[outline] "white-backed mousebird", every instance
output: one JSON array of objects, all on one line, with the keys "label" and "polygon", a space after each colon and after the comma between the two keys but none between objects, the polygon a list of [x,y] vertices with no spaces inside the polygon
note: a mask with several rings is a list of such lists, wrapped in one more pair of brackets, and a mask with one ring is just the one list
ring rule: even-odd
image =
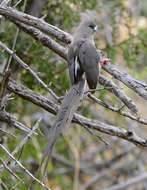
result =
[{"label": "white-backed mousebird", "polygon": [[[100,55],[97,51],[94,42],[94,34],[97,29],[97,27],[93,20],[87,19],[81,23],[77,31],[74,36],[73,40],[69,48],[68,52],[68,56],[69,74],[72,85],[73,85],[68,92],[64,99],[56,117],[55,123],[54,124],[51,128],[49,132],[48,139],[48,143],[41,162],[39,169],[40,169],[46,157],[47,157],[47,160],[44,169],[44,177],[45,175],[48,163],[52,153],[52,151],[57,139],[66,127],[71,121],[73,117],[74,112],[75,112],[79,105],[80,97],[83,94],[85,81],[83,78],[85,75],[89,88],[92,89],[96,89],[97,83],[99,78],[99,74],[100,68],[107,60],[101,60]],[[80,86],[77,88],[81,91],[78,96],[74,88],[75,86]],[[79,85],[74,85],[74,84],[78,84]]]},{"label": "white-backed mousebird", "polygon": [[98,28],[98,27],[94,21],[94,19],[88,18],[82,22],[78,28],[73,38],[73,40],[69,47],[68,52],[68,58],[67,56],[69,70],[69,74],[71,82],[72,85],[78,83],[84,76],[85,75],[88,85],[90,89],[96,89],[97,84],[99,77],[100,69],[105,63],[110,61],[110,59],[102,59],[101,61],[100,57],[101,57],[97,50],[95,46],[94,39],[94,35]]},{"label": "white-backed mousebird", "polygon": [[98,27],[97,26],[93,20],[87,19],[89,20],[84,20],[80,25],[75,34],[73,38],[73,40],[68,50],[68,58],[69,74],[72,86],[74,84],[75,84],[82,79],[85,75],[88,85],[90,89],[96,89],[97,84],[99,76],[99,69],[100,71],[99,64],[100,58],[97,52],[94,41],[94,34],[96,31]]}]

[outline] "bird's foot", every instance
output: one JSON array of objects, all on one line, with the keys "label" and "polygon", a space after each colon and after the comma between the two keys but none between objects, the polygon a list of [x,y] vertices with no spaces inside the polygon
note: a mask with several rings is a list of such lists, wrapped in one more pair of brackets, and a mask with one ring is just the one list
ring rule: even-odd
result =
[{"label": "bird's foot", "polygon": [[101,60],[100,61],[100,67],[102,68],[105,63],[110,62],[112,61],[108,58],[106,58]]}]

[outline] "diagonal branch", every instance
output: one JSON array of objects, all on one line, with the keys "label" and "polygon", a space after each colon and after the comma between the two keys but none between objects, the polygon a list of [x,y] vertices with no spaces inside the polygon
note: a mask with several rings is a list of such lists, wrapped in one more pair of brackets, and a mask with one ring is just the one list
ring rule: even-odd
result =
[{"label": "diagonal branch", "polygon": [[105,76],[101,74],[99,77],[99,80],[100,84],[104,85],[106,87],[110,87],[108,88],[107,89],[107,90],[114,94],[115,94],[115,96],[119,98],[132,112],[137,113],[138,111],[138,109],[136,105],[132,100],[132,99],[127,96],[126,95],[124,91],[110,80],[105,77]]},{"label": "diagonal branch", "polygon": [[79,114],[74,114],[74,118],[73,121],[74,121],[80,125],[81,122],[87,126],[92,129],[98,130],[99,131],[110,135],[119,137],[135,144],[135,145],[139,145],[143,147],[147,147],[147,139],[143,139],[138,136],[137,135],[136,133],[125,129],[122,127],[117,126],[113,125],[111,125],[104,123],[100,122],[97,120],[93,120],[85,117]]},{"label": "diagonal branch", "polygon": [[[92,129],[98,130],[99,131],[113,136],[117,136],[128,141],[133,143],[137,145],[139,145],[143,147],[147,147],[147,141],[139,137],[133,132],[127,130],[121,127],[110,125],[100,122],[96,120],[89,119],[83,116],[78,114],[74,114],[74,117],[72,121],[77,123],[81,126],[81,122],[85,125]],[[8,90],[9,90],[29,101],[39,106],[53,114],[56,115],[59,109],[59,107],[54,103],[48,99],[36,93],[24,86],[19,84],[19,86],[15,81],[11,80],[10,80],[8,84]],[[144,120],[139,119],[138,122],[141,120],[141,123],[147,124],[147,122]]]},{"label": "diagonal branch", "polygon": [[142,124],[147,125],[147,120],[140,118],[135,116],[130,113],[123,111],[122,112],[122,108],[119,108],[113,107],[107,103],[102,101],[94,96],[90,94],[88,94],[88,97],[100,105],[114,112],[116,112],[123,116],[130,118],[130,119],[138,122]]},{"label": "diagonal branch", "polygon": [[4,168],[12,175],[17,179],[20,180],[22,180],[9,168],[3,160],[1,157],[0,160],[1,161]]},{"label": "diagonal branch", "polygon": [[[18,84],[13,80],[11,78],[8,84],[8,90],[9,90],[14,93],[27,100],[39,106],[53,114],[56,114],[58,110],[59,107],[50,100],[40,95],[26,87],[20,84]],[[104,107],[110,109],[111,111],[115,111],[121,115],[129,118],[138,122],[142,124],[147,125],[147,120],[140,118],[137,117],[130,114],[119,109],[119,110],[112,107],[105,103],[100,103],[96,97],[91,95],[90,96],[91,98],[98,103]]]},{"label": "diagonal branch", "polygon": [[110,63],[106,63],[105,65],[104,63],[103,69],[107,71],[109,73],[115,78],[119,80],[125,84],[127,86],[133,90],[143,98],[146,100],[147,100],[147,83],[144,82],[136,79],[131,76],[131,75],[124,71],[121,71],[115,67],[111,64]]},{"label": "diagonal branch", "polygon": [[33,37],[43,45],[54,51],[56,53],[63,58],[66,59],[67,53],[66,49],[54,40],[53,40],[47,35],[42,32],[38,29],[34,28],[36,27],[29,26],[20,22],[16,20],[14,20],[10,18],[10,20],[25,32],[29,34]]},{"label": "diagonal branch", "polygon": [[147,179],[147,172],[143,172],[145,173],[140,173],[139,175],[132,178],[124,182],[110,187],[103,189],[104,190],[123,190],[130,186],[130,185],[137,184],[140,182],[141,182]]},{"label": "diagonal branch", "polygon": [[[30,129],[23,124],[17,121],[16,118],[7,112],[2,110],[0,110],[0,121],[5,122],[23,131],[28,133],[31,132],[31,129]],[[34,134],[37,134],[35,131]]]},{"label": "diagonal branch", "polygon": [[43,20],[27,14],[22,12],[18,11],[17,10],[10,7],[4,7],[0,6],[0,14],[8,18],[19,21],[23,23],[28,25],[33,26],[46,33],[53,36],[54,37],[61,41],[65,43],[70,43],[72,39],[72,36],[69,34],[65,32],[54,26],[47,23]]},{"label": "diagonal branch", "polygon": [[29,173],[29,169],[28,171],[18,160],[16,160],[14,156],[10,154],[8,150],[1,144],[0,145],[1,149],[3,149],[6,153],[7,154],[13,159],[24,172],[30,176],[33,180],[37,182],[43,187],[48,190],[52,190],[48,187],[41,181],[34,176],[33,175],[30,171]]},{"label": "diagonal branch", "polygon": [[18,63],[32,75],[33,75],[33,77],[47,90],[57,101],[58,99],[58,98],[54,92],[43,82],[33,70],[16,55],[16,53],[11,50],[4,44],[0,41],[0,47],[2,48],[15,59]]},{"label": "diagonal branch", "polygon": [[[34,133],[38,128],[41,121],[41,118],[40,118],[33,127],[32,129],[24,138],[19,144],[13,151],[11,154],[13,156],[18,153],[18,152],[27,142]],[[7,165],[10,159],[10,157],[8,158],[7,159],[4,163],[6,164],[4,165]],[[4,167],[0,166],[0,170]]]}]

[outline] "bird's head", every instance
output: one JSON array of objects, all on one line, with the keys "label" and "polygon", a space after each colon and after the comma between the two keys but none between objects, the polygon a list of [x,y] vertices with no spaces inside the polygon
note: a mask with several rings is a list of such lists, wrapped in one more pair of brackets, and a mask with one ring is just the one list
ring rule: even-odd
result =
[{"label": "bird's head", "polygon": [[94,21],[94,20],[87,19],[85,20],[80,24],[78,28],[77,33],[81,38],[88,38],[94,35],[95,32],[97,31],[98,27]]}]

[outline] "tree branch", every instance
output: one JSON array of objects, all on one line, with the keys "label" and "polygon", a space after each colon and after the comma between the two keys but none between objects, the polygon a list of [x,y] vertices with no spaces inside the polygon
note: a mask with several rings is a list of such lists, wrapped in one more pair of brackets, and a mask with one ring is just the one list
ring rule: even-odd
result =
[{"label": "tree branch", "polygon": [[[137,136],[134,132],[128,131],[127,130],[120,127],[103,123],[96,120],[89,119],[83,116],[78,114],[74,114],[74,117],[72,121],[77,123],[81,126],[81,122],[85,125],[92,129],[98,130],[99,131],[113,136],[117,136],[121,138],[131,142],[135,144],[135,145],[139,145],[143,147],[147,147],[147,141]],[[8,90],[9,90],[14,93],[31,102],[56,115],[59,109],[59,108],[56,104],[52,102],[48,99],[36,93],[24,86],[19,84],[19,85],[14,81],[11,79],[8,84]]]},{"label": "tree branch", "polygon": [[74,118],[73,121],[75,121],[80,125],[81,121],[82,122],[90,128],[94,129],[107,134],[114,136],[116,136],[131,142],[135,144],[135,145],[139,145],[143,147],[147,147],[147,140],[145,140],[136,135],[135,132],[130,131],[125,129],[122,127],[117,126],[113,125],[109,125],[105,123],[100,122],[97,120],[93,120],[85,117],[79,114],[74,114]]},{"label": "tree branch", "polygon": [[105,70],[115,78],[122,82],[127,86],[137,93],[139,95],[146,100],[147,100],[147,83],[144,82],[136,79],[134,78],[126,72],[125,71],[121,71],[115,67],[111,64],[110,63],[106,63],[105,65],[104,63],[103,69]]},{"label": "tree branch", "polygon": [[65,43],[70,43],[72,39],[72,36],[69,34],[65,32],[54,26],[47,23],[43,20],[30,15],[24,13],[10,7],[4,7],[0,6],[0,14],[8,18],[19,21],[25,24],[27,24],[34,27],[39,29],[47,34],[51,35],[61,41]]},{"label": "tree branch", "polygon": [[138,183],[143,181],[143,180],[147,179],[147,172],[143,172],[145,173],[141,173],[141,174],[126,181],[117,185],[114,185],[114,186],[103,189],[104,190],[123,190],[133,184],[137,184],[135,183],[139,184]]},{"label": "tree branch", "polygon": [[66,59],[67,53],[66,49],[54,40],[53,41],[50,37],[34,27],[29,26],[20,22],[16,20],[14,20],[10,18],[10,20],[25,32],[29,34],[33,37],[43,45],[54,51],[56,53],[63,58]]},{"label": "tree branch", "polygon": [[[6,111],[0,110],[0,121],[5,122],[21,130],[22,131],[27,132],[28,133],[32,131],[32,130],[27,127],[23,124],[17,121],[16,118],[7,112]],[[38,134],[36,132],[33,133]]]},{"label": "tree branch", "polygon": [[107,103],[102,101],[94,96],[90,94],[88,94],[88,97],[100,105],[114,112],[116,112],[121,115],[125,117],[131,118],[130,119],[138,122],[142,124],[147,125],[147,120],[140,118],[135,116],[130,113],[122,111],[122,109],[120,108],[113,107]]},{"label": "tree branch", "polygon": [[11,155],[7,149],[1,144],[0,145],[0,146],[9,156],[10,157],[17,163],[22,170],[24,170],[24,172],[30,176],[33,180],[37,182],[43,187],[48,190],[52,190],[48,187],[41,181],[34,176],[33,175],[33,174],[29,172],[30,171],[26,169],[19,161],[15,159],[13,155]]},{"label": "tree branch", "polygon": [[[41,121],[41,118],[40,118],[33,127],[32,129],[25,137],[19,144],[11,154],[12,156],[16,156],[14,155],[17,154],[20,149],[24,146],[24,144],[28,143],[27,142],[34,133],[38,128]],[[7,165],[10,159],[10,157],[8,158],[7,159],[4,163],[6,164],[4,165]],[[0,166],[0,170],[2,170],[2,168],[4,167]]]},{"label": "tree branch", "polygon": [[132,112],[137,113],[138,111],[138,109],[136,105],[131,99],[132,98],[127,97],[123,90],[115,84],[110,80],[105,77],[105,76],[101,74],[99,77],[99,80],[100,84],[101,84],[106,87],[107,87],[109,88],[105,88],[109,91],[114,94],[115,94],[115,96],[119,98]]},{"label": "tree branch", "polygon": [[58,99],[58,98],[54,92],[44,83],[32,69],[16,55],[16,53],[11,50],[4,44],[0,41],[0,47],[2,48],[15,59],[18,63],[32,75],[39,83],[40,84],[53,96],[57,101]]}]

